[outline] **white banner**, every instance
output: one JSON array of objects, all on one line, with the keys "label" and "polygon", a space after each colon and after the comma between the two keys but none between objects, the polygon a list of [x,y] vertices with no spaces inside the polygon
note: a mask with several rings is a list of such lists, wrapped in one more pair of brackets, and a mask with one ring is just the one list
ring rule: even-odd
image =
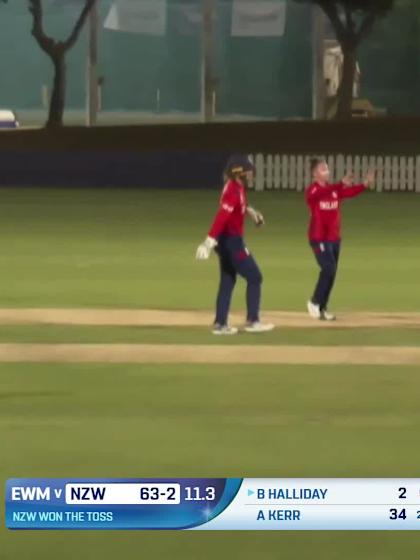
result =
[{"label": "white banner", "polygon": [[[177,2],[171,6],[172,19],[174,23],[174,27],[179,34],[186,35],[191,35],[201,33],[202,28],[203,16],[202,3],[194,4],[183,2]],[[214,24],[216,24],[218,16],[218,10],[214,15]]]},{"label": "white banner", "polygon": [[283,36],[285,32],[286,18],[286,1],[264,0],[233,0],[232,25],[232,36],[241,37],[258,37]]},{"label": "white banner", "polygon": [[130,33],[140,33],[152,35],[164,35],[166,32],[166,0],[116,0],[113,4],[105,20],[104,25],[105,29]]},{"label": "white banner", "polygon": [[178,12],[179,16],[183,18],[187,24],[194,26],[201,26],[202,20],[203,19],[201,5],[184,3],[174,4],[174,9]]},{"label": "white banner", "polygon": [[183,35],[191,35],[200,32],[202,23],[202,12],[201,5],[196,4],[178,3],[173,6],[173,12],[175,28],[177,32]]}]

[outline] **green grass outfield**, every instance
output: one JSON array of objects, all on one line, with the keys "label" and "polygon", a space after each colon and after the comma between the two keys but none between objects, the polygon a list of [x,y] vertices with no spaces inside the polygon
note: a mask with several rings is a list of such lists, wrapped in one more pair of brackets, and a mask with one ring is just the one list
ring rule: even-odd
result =
[{"label": "green grass outfield", "polygon": [[[243,367],[178,366],[76,365],[13,364],[0,366],[0,429],[2,446],[0,477],[73,476],[249,476],[262,477],[419,476],[420,450],[418,443],[420,412],[418,401],[420,379],[417,368],[367,367],[301,367],[297,366]],[[168,558],[175,559],[246,558],[339,559],[393,560],[403,553],[410,559],[418,556],[420,534],[344,533],[314,534],[221,533],[188,535],[151,533],[34,533],[8,532],[3,529],[0,534],[0,559],[77,558]]]},{"label": "green grass outfield", "polygon": [[[420,477],[420,375],[417,367],[339,366],[239,366],[58,364],[0,364],[0,482],[9,477],[239,476],[274,477],[383,476]],[[212,309],[217,278],[217,260],[198,264],[194,259],[195,247],[205,236],[217,205],[218,193],[118,190],[0,189],[0,307],[59,307]],[[419,557],[420,533],[263,533],[9,532],[4,529],[3,511],[0,507],[0,560],[110,559],[195,560],[218,558],[316,560],[390,560]],[[345,203],[343,260],[333,304],[339,310],[420,311],[420,197],[406,194],[371,194]],[[217,340],[204,328],[169,328],[0,325],[0,342],[102,342],[206,344],[254,344],[258,344],[418,346],[418,329],[280,329],[264,337],[248,336]],[[307,213],[300,193],[251,193],[251,201],[267,215],[267,227],[259,232],[249,225],[247,239],[265,274],[264,303],[266,309],[303,310],[316,276],[316,267],[306,241]],[[244,285],[239,283],[233,307],[243,309]]]},{"label": "green grass outfield", "polygon": [[[58,189],[0,189],[0,307],[127,307],[175,309],[211,309],[213,305],[218,271],[216,261],[197,263],[194,258],[196,248],[206,235],[216,209],[219,194],[214,191],[198,191]],[[412,194],[371,194],[345,202],[343,257],[339,280],[334,297],[334,306],[339,309],[397,311],[420,310],[420,268],[419,247],[420,239],[419,198]],[[302,310],[312,290],[317,272],[315,263],[306,241],[307,215],[302,193],[271,193],[251,194],[250,200],[266,214],[267,227],[259,231],[249,225],[247,238],[249,246],[256,255],[265,276],[264,305],[267,309]],[[234,307],[242,309],[244,288],[242,282],[237,289]]]}]

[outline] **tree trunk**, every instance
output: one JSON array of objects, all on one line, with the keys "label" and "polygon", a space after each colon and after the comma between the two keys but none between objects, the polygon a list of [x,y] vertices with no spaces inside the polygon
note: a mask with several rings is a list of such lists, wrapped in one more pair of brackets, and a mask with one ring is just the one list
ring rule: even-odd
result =
[{"label": "tree trunk", "polygon": [[66,86],[66,65],[65,52],[60,52],[62,53],[56,54],[51,58],[54,66],[54,76],[53,87],[48,118],[46,125],[47,128],[55,128],[63,126],[63,120],[65,104]]},{"label": "tree trunk", "polygon": [[217,6],[216,0],[204,0],[202,7],[203,15],[201,66],[202,64],[201,72],[202,76],[201,81],[201,109],[203,122],[209,122],[213,120],[214,104],[214,40],[214,18]]},{"label": "tree trunk", "polygon": [[344,60],[343,63],[343,73],[338,95],[338,104],[336,118],[339,119],[344,119],[351,118],[351,114],[353,95],[353,90],[357,59],[357,50],[355,45],[346,43],[342,43],[341,46],[343,53]]},{"label": "tree trunk", "polygon": [[318,5],[314,5],[312,9],[312,49],[313,53],[312,60],[312,119],[323,119],[326,115],[326,90],[324,72],[325,42],[326,31],[326,19],[325,14]]}]

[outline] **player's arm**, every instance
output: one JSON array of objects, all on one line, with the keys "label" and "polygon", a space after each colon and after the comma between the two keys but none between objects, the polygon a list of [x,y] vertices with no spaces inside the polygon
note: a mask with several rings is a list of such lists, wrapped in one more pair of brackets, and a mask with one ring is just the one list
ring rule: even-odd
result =
[{"label": "player's arm", "polygon": [[369,170],[362,184],[357,185],[353,185],[353,176],[350,174],[343,178],[342,182],[343,186],[340,192],[340,198],[352,198],[359,195],[369,189],[374,182],[375,178],[375,174],[374,170]]},{"label": "player's arm", "polygon": [[257,227],[263,226],[265,223],[264,217],[262,213],[250,206],[247,206],[246,210],[247,214]]},{"label": "player's arm", "polygon": [[237,203],[237,197],[228,182],[225,188],[220,201],[220,207],[216,215],[207,237],[205,241],[197,248],[196,257],[199,260],[205,260],[209,258],[212,250],[217,246],[217,239],[224,229],[226,224],[234,210]]}]

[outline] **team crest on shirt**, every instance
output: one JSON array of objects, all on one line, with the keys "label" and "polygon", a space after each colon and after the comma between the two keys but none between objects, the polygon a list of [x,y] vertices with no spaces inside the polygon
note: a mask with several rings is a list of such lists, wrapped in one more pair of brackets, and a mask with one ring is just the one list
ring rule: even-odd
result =
[{"label": "team crest on shirt", "polygon": [[336,199],[338,198],[338,194],[334,191],[332,193],[332,197]]},{"label": "team crest on shirt", "polygon": [[319,204],[320,209],[323,210],[329,211],[330,210],[337,210],[339,205],[338,200],[334,201],[321,201]]}]

